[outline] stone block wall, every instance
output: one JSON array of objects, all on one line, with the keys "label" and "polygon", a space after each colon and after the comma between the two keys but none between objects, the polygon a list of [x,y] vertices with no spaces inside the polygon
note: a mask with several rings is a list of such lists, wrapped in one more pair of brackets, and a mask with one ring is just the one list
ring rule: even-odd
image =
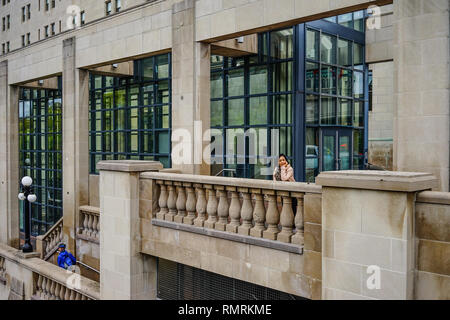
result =
[{"label": "stone block wall", "polygon": [[415,287],[415,299],[421,300],[426,299],[450,300],[450,205],[448,193],[428,192],[426,194],[434,194],[446,201],[438,201],[419,195],[415,210],[416,230],[416,264]]}]

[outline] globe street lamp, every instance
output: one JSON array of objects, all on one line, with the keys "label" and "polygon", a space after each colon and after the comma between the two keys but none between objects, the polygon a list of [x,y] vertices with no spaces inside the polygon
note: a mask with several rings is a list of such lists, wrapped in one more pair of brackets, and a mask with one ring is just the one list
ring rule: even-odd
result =
[{"label": "globe street lamp", "polygon": [[37,199],[36,195],[32,192],[32,185],[33,181],[31,177],[26,176],[21,179],[21,191],[18,196],[20,201],[25,201],[24,209],[25,211],[24,218],[25,238],[25,242],[22,251],[25,253],[33,252],[33,248],[31,244],[30,238],[31,220],[30,221],[32,207],[29,203],[34,203]]}]

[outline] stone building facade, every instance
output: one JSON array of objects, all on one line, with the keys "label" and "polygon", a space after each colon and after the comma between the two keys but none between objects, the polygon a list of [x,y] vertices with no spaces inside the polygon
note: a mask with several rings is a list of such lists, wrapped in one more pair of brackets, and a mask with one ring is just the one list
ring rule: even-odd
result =
[{"label": "stone building facade", "polygon": [[[29,174],[39,181],[40,199],[35,235],[43,235],[61,218],[63,238],[70,250],[84,252],[86,265],[101,270],[101,259],[113,259],[116,252],[102,251],[101,240],[90,241],[93,232],[90,228],[87,236],[79,237],[85,216],[95,222],[96,208],[102,208],[102,184],[97,163],[107,160],[156,160],[177,173],[209,176],[226,168],[245,178],[255,178],[262,166],[249,166],[247,153],[243,167],[209,165],[209,160],[235,155],[205,152],[212,139],[207,129],[219,130],[225,139],[228,129],[261,128],[271,146],[269,127],[280,129],[279,149],[295,164],[297,180],[312,182],[321,171],[341,169],[363,169],[367,162],[389,170],[432,173],[439,181],[434,190],[449,191],[449,45],[449,2],[445,0],[427,1],[390,0],[367,1],[356,0],[311,2],[306,0],[243,0],[70,1],[66,0],[33,2],[20,0],[0,4],[0,47],[0,221],[0,242],[18,248],[21,226],[17,196],[20,175]],[[323,218],[304,221],[311,237],[305,253],[311,258],[302,273],[283,274],[283,266],[261,267],[263,278],[271,271],[281,277],[302,278],[301,289],[292,289],[289,293],[310,298],[325,295],[315,290],[322,279],[321,249],[314,241]],[[173,235],[169,232],[149,238],[144,253],[155,254],[155,244]],[[190,160],[179,164],[172,155],[180,141],[188,142],[182,154]],[[130,296],[123,292],[107,297],[132,297],[149,294],[142,287]],[[181,258],[164,257],[194,267],[205,267]],[[341,288],[331,281],[327,295],[335,295]],[[141,227],[151,231],[151,219],[141,217]],[[109,270],[99,277],[117,277],[116,270]],[[94,207],[94,213],[79,214],[82,207]],[[157,262],[150,259],[140,266],[151,269]],[[380,26],[372,29],[364,27],[367,19]],[[131,245],[122,254],[133,256],[135,248]],[[230,263],[241,257],[226,256],[220,258]],[[266,281],[253,279],[259,284],[277,288]],[[332,147],[325,149],[327,137],[333,140]],[[284,118],[273,110],[282,110],[287,110]],[[235,275],[232,270],[222,270],[220,274]],[[135,272],[153,278],[153,272]],[[411,263],[402,271],[407,278]],[[295,257],[290,264],[301,264]],[[122,177],[130,184],[132,177]],[[215,258],[202,256],[206,262]],[[412,297],[410,291],[401,297]],[[218,271],[212,266],[205,269]]]}]

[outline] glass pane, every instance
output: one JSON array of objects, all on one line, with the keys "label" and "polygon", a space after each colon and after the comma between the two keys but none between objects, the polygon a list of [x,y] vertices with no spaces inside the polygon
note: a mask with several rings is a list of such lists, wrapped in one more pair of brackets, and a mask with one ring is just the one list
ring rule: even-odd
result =
[{"label": "glass pane", "polygon": [[351,164],[350,143],[350,137],[348,136],[340,136],[339,139],[339,170],[348,170],[351,168]]},{"label": "glass pane", "polygon": [[272,114],[272,124],[292,124],[292,94],[286,95],[277,95],[273,97]]},{"label": "glass pane", "polygon": [[279,141],[280,153],[284,153],[287,157],[291,157],[292,155],[292,127],[282,127],[280,128],[279,129],[279,136],[280,140]]},{"label": "glass pane", "polygon": [[361,44],[355,43],[354,44],[354,66],[363,64],[364,60],[364,48]]},{"label": "glass pane", "polygon": [[306,100],[306,112],[305,117],[307,125],[308,124],[319,124],[319,96],[311,95],[307,95]]},{"label": "glass pane", "polygon": [[324,19],[324,20],[334,23],[336,23],[336,18],[338,17],[334,16],[333,17],[329,17]]},{"label": "glass pane", "polygon": [[318,51],[319,38],[319,32],[312,30],[307,30],[306,35],[306,58],[314,60],[319,60],[319,54],[318,56],[319,50]]},{"label": "glass pane", "polygon": [[149,57],[151,58],[148,58],[141,60],[141,66],[142,70],[141,70],[144,81],[153,80],[154,76],[153,63],[153,57]]},{"label": "glass pane", "polygon": [[333,135],[325,135],[324,133],[323,144],[323,171],[331,171],[335,170],[335,136]]},{"label": "glass pane", "polygon": [[232,99],[228,101],[228,125],[231,126],[240,126],[244,125],[244,99]]},{"label": "glass pane", "polygon": [[271,40],[270,44],[271,50],[271,57],[274,59],[287,59],[293,57],[293,28],[289,28],[284,30],[271,32],[270,36]]},{"label": "glass pane", "polygon": [[314,182],[315,178],[318,174],[319,168],[319,138],[318,129],[314,128],[306,128],[306,182]]},{"label": "glass pane", "polygon": [[338,123],[339,125],[350,126],[352,125],[351,108],[351,100],[347,99],[339,99],[338,112]]},{"label": "glass pane", "polygon": [[324,34],[322,34],[321,37],[321,48],[320,50],[321,60],[323,63],[327,63],[336,64],[336,37]]},{"label": "glass pane", "polygon": [[353,28],[352,15],[352,13],[347,13],[338,16],[338,23],[344,27]]},{"label": "glass pane", "polygon": [[212,73],[211,76],[210,84],[211,86],[211,98],[221,98],[223,95],[223,80],[222,73]]},{"label": "glass pane", "polygon": [[250,112],[249,110],[250,116],[249,123],[250,125],[265,124],[267,123],[267,114],[268,116],[267,107],[267,98],[268,97],[264,96],[262,97],[258,97],[250,98],[250,106],[249,104]]},{"label": "glass pane", "polygon": [[266,93],[267,91],[267,67],[265,66],[259,66],[255,67],[250,67],[250,94],[259,94]]},{"label": "glass pane", "polygon": [[332,67],[324,66],[326,67],[322,67],[321,76],[322,89],[322,93],[327,94],[336,94],[336,68]]},{"label": "glass pane", "polygon": [[126,92],[125,88],[117,90],[116,89],[115,96],[115,107],[125,107],[126,105]]},{"label": "glass pane", "polygon": [[142,88],[143,94],[143,105],[151,105],[155,103],[154,100],[154,85],[147,85]]},{"label": "glass pane", "polygon": [[351,70],[343,69],[339,69],[339,74],[338,79],[339,79],[338,83],[339,91],[338,95],[345,96],[351,97],[352,95],[352,72]]},{"label": "glass pane", "polygon": [[218,126],[222,126],[224,125],[223,120],[223,101],[211,101],[211,121],[210,125],[211,127]]},{"label": "glass pane", "polygon": [[228,92],[228,96],[232,97],[233,96],[240,96],[244,95],[244,69],[238,69],[236,70],[232,70],[228,72],[227,78]]},{"label": "glass pane", "polygon": [[307,62],[306,65],[306,90],[309,91],[315,92],[319,92],[319,65],[320,64]]},{"label": "glass pane", "polygon": [[167,104],[170,102],[169,89],[169,82],[167,81],[160,81],[157,86],[157,90],[156,101],[157,104]]},{"label": "glass pane", "polygon": [[105,79],[105,87],[110,87],[114,86],[114,79],[115,79],[114,77],[110,77],[106,76]]},{"label": "glass pane", "polygon": [[165,131],[166,132],[159,132],[157,133],[158,139],[158,148],[157,152],[160,153],[164,154],[164,153],[168,154],[170,151],[170,145],[169,132]]},{"label": "glass pane", "polygon": [[354,103],[353,122],[353,126],[356,127],[364,127],[364,102],[360,101],[355,101]]},{"label": "glass pane", "polygon": [[169,55],[167,54],[163,55],[160,55],[155,58],[156,62],[156,66],[157,78],[160,79],[168,78],[169,76]]},{"label": "glass pane", "polygon": [[283,63],[280,63],[273,65],[273,86],[272,90],[275,92],[284,92],[292,90],[292,81],[293,77],[292,70],[293,62],[287,62]]},{"label": "glass pane", "polygon": [[364,98],[364,74],[361,72],[354,71],[353,88],[353,93],[355,98],[362,99]]},{"label": "glass pane", "polygon": [[217,70],[221,70],[223,67],[223,59],[224,57],[216,55],[211,55],[211,71]]},{"label": "glass pane", "polygon": [[362,10],[353,13],[354,17],[354,29],[361,32],[364,32],[364,11]]},{"label": "glass pane", "polygon": [[326,97],[322,97],[321,100],[321,124],[328,125],[336,124],[336,99],[334,98]]},{"label": "glass pane", "polygon": [[363,157],[364,155],[364,131],[362,130],[354,130],[353,133],[353,156],[356,157]]},{"label": "glass pane", "polygon": [[131,107],[137,107],[139,104],[139,87],[135,86],[134,86],[129,89],[128,106]]},{"label": "glass pane", "polygon": [[346,67],[352,66],[352,42],[346,40],[340,39],[338,41],[338,64],[344,66],[348,66]]},{"label": "glass pane", "polygon": [[98,89],[102,88],[102,76],[94,76],[94,89]]}]

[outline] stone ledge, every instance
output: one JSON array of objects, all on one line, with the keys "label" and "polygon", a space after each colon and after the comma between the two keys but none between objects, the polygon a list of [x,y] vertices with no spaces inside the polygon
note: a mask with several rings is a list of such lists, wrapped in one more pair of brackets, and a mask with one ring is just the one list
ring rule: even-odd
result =
[{"label": "stone ledge", "polygon": [[198,227],[190,225],[176,223],[163,220],[156,219],[152,219],[152,225],[162,227],[183,231],[189,232],[221,239],[233,241],[268,248],[288,252],[303,255],[303,246],[294,245],[281,242],[247,236],[238,234],[220,231],[213,229]]},{"label": "stone ledge", "polygon": [[355,189],[378,190],[404,192],[413,192],[427,190],[438,187],[438,181],[432,174],[426,173],[403,172],[385,171],[364,171],[350,170],[348,171],[336,171],[322,172],[316,179],[316,184],[326,187],[349,188]]},{"label": "stone ledge", "polygon": [[422,192],[420,192],[417,196],[416,202],[428,204],[437,204],[450,205],[450,193],[446,192],[426,191]]},{"label": "stone ledge", "polygon": [[163,169],[163,165],[157,161],[151,161],[129,160],[111,160],[109,161],[100,161],[97,165],[97,169],[100,171],[107,171],[130,172],[137,172],[154,171],[158,171]]},{"label": "stone ledge", "polygon": [[96,238],[85,235],[84,234],[78,233],[76,236],[77,239],[79,239],[94,243],[99,245],[100,243],[100,242],[99,238]]}]

